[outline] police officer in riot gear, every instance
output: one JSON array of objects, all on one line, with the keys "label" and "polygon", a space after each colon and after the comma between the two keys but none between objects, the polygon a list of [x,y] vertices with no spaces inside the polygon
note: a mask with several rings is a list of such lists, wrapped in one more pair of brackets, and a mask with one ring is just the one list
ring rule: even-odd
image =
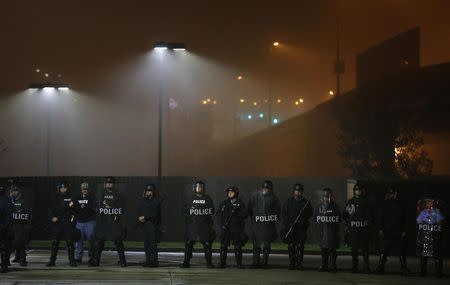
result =
[{"label": "police officer in riot gear", "polygon": [[369,229],[371,225],[371,217],[370,206],[364,194],[364,187],[359,182],[353,186],[353,197],[347,201],[343,214],[343,218],[346,223],[352,256],[352,273],[358,273],[358,253],[360,249],[363,257],[363,273],[370,273],[369,262],[369,240],[370,236]]},{"label": "police officer in riot gear", "polygon": [[443,239],[445,218],[439,207],[438,201],[429,196],[427,198],[423,199],[418,202],[418,208],[419,212],[416,220],[417,224],[417,243],[416,252],[420,259],[420,272],[421,276],[426,276],[427,274],[428,257],[434,257],[437,277],[442,277],[443,263]]},{"label": "police officer in riot gear", "polygon": [[12,207],[11,200],[5,196],[5,187],[0,184],[0,250],[1,260],[0,273],[5,273],[8,271],[9,261],[9,256],[8,252],[10,247],[9,229],[11,225],[12,215]]},{"label": "police officer in riot gear", "polygon": [[295,184],[293,188],[293,196],[289,197],[284,204],[282,210],[282,216],[283,226],[280,234],[282,241],[288,244],[289,262],[290,260],[289,268],[290,270],[297,269],[302,270],[303,268],[302,264],[304,253],[304,247],[307,235],[307,230],[309,226],[309,220],[313,214],[313,209],[309,201],[303,196],[304,190],[304,186],[301,184]]},{"label": "police officer in riot gear", "polygon": [[398,191],[392,187],[389,187],[386,194],[385,199],[379,209],[378,217],[377,221],[378,235],[380,237],[382,244],[382,251],[380,255],[379,262],[376,272],[378,274],[384,274],[385,265],[387,258],[391,253],[392,250],[399,250],[399,256],[401,269],[401,273],[405,275],[409,273],[406,262],[407,247],[407,243],[405,227],[406,222],[405,215],[405,209],[399,199]]},{"label": "police officer in riot gear", "polygon": [[215,238],[215,232],[213,228],[213,223],[214,207],[212,199],[207,195],[205,193],[205,184],[201,181],[196,181],[193,185],[193,193],[188,198],[185,204],[185,221],[186,225],[184,261],[181,266],[182,268],[186,268],[190,267],[190,260],[192,257],[193,246],[197,240],[203,244],[207,268],[214,268],[212,261],[212,243]]},{"label": "police officer in riot gear", "polygon": [[340,246],[340,234],[339,230],[341,219],[341,212],[338,206],[334,201],[334,197],[330,188],[326,188],[322,190],[322,199],[321,204],[316,208],[315,219],[318,226],[319,236],[319,246],[321,250],[322,263],[319,269],[320,272],[326,271],[333,272],[337,271],[336,263],[337,257],[337,250]]},{"label": "police officer in riot gear", "polygon": [[13,207],[12,218],[11,236],[13,237],[12,247],[16,252],[16,257],[18,263],[19,261],[20,266],[27,266],[26,255],[26,248],[30,241],[32,214],[32,210],[30,206],[29,202],[25,197],[21,185],[15,185],[10,188],[10,194]]},{"label": "police officer in riot gear", "polygon": [[106,177],[104,185],[104,191],[99,200],[96,225],[95,230],[95,238],[96,238],[94,254],[91,262],[89,265],[94,267],[99,266],[102,252],[104,248],[105,241],[108,240],[113,241],[116,247],[119,258],[119,264],[122,268],[127,266],[125,255],[125,250],[123,242],[126,236],[126,229],[124,224],[123,226],[124,212],[124,202],[122,198],[114,187],[115,179],[112,177]]},{"label": "police officer in riot gear", "polygon": [[49,213],[52,230],[52,239],[50,261],[45,265],[50,267],[55,266],[56,259],[60,241],[65,240],[67,245],[69,264],[73,267],[77,266],[74,257],[74,244],[80,237],[79,231],[75,228],[76,222],[75,218],[78,204],[70,192],[70,185],[66,182],[62,182],[57,185],[57,191],[49,209]]},{"label": "police officer in riot gear", "polygon": [[147,184],[144,190],[143,196],[137,208],[137,219],[144,235],[144,247],[146,259],[142,266],[147,267],[158,267],[158,251],[157,244],[160,239],[161,211],[161,203],[159,199],[156,195],[156,187],[152,184]]},{"label": "police officer in riot gear", "polygon": [[89,252],[88,250],[89,263],[92,263],[92,258],[95,240],[94,239],[94,233],[96,221],[96,200],[93,194],[89,190],[89,184],[86,182],[82,182],[79,197],[78,195],[76,199],[79,205],[79,210],[77,216],[77,221],[76,228],[80,230],[81,234],[81,238],[76,245],[76,255],[75,259],[78,264],[82,264],[83,248],[83,242],[85,241],[89,242]]},{"label": "police officer in riot gear", "polygon": [[[276,223],[280,220],[280,215],[281,209],[279,200],[273,192],[273,183],[267,180],[263,182],[261,190],[253,194],[250,199],[248,206],[248,210],[252,225],[253,249],[253,263],[251,268],[268,268],[268,260],[271,249],[271,244],[277,237]],[[261,250],[263,254],[262,263],[260,258]]]},{"label": "police officer in riot gear", "polygon": [[227,199],[220,204],[216,213],[219,225],[221,230],[220,235],[221,246],[220,249],[220,260],[218,268],[225,268],[226,266],[227,252],[231,242],[234,246],[235,256],[237,267],[241,269],[245,267],[242,264],[242,247],[246,244],[248,237],[245,233],[245,220],[248,215],[246,207],[243,201],[239,197],[239,188],[235,186],[230,186],[225,189]]}]

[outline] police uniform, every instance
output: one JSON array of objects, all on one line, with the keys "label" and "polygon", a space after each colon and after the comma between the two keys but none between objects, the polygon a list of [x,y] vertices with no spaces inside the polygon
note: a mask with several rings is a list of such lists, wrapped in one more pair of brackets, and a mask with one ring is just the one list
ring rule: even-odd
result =
[{"label": "police uniform", "polygon": [[113,177],[107,177],[105,181],[105,188],[100,200],[99,201],[95,231],[96,244],[95,245],[94,256],[89,266],[99,266],[102,252],[104,248],[104,244],[106,240],[113,241],[116,247],[119,258],[119,263],[122,268],[127,266],[123,241],[126,237],[126,228],[124,224],[124,203],[123,198],[119,195],[118,191],[113,188],[106,188],[106,184],[114,184],[115,180]]},{"label": "police uniform", "polygon": [[220,239],[221,243],[220,252],[220,261],[218,267],[221,268],[225,268],[226,266],[227,253],[230,243],[234,244],[235,257],[238,268],[243,268],[242,261],[242,247],[246,244],[248,237],[245,232],[245,219],[247,218],[248,214],[245,204],[239,197],[239,189],[235,186],[230,186],[225,190],[227,197],[229,192],[231,191],[235,193],[235,198],[228,198],[219,205],[216,215],[220,229]]},{"label": "police uniform", "polygon": [[[56,259],[60,241],[65,239],[67,247],[70,266],[74,267],[77,265],[74,258],[74,244],[80,237],[80,232],[75,228],[76,222],[75,218],[77,209],[77,203],[70,193],[70,185],[66,182],[62,182],[57,185],[57,192],[51,204],[49,211],[49,218],[51,222],[51,239],[52,239],[50,259],[46,266],[55,266]],[[62,187],[66,189],[66,192],[61,192]],[[57,222],[52,220],[57,217]]]},{"label": "police uniform", "polygon": [[[160,199],[156,195],[156,187],[152,184],[150,184],[145,187],[144,194],[139,203],[137,209],[137,214],[138,222],[144,236],[144,247],[146,259],[143,265],[145,267],[158,267],[158,251],[157,244],[160,240],[161,212],[161,203]],[[147,197],[145,191],[151,191],[152,195]],[[139,217],[144,217],[144,221],[140,221]]]},{"label": "police uniform", "polygon": [[332,197],[331,189],[325,188],[323,191],[323,199],[321,204],[316,208],[315,219],[316,223],[318,226],[319,240],[318,244],[321,250],[322,264],[318,271],[327,271],[336,272],[337,249],[340,247],[340,232],[341,212],[338,205],[333,201]]},{"label": "police uniform", "polygon": [[29,244],[32,226],[31,222],[32,220],[32,210],[30,206],[29,202],[24,195],[21,187],[14,186],[10,188],[11,194],[11,199],[13,207],[12,216],[12,220],[11,235],[13,238],[12,244],[12,248],[16,250],[16,256],[17,262],[22,266],[27,266],[26,255],[26,248]]},{"label": "police uniform", "polygon": [[12,214],[12,204],[10,199],[4,195],[5,193],[5,188],[0,185],[0,246],[1,262],[0,273],[5,273],[8,271],[9,261],[9,256],[8,251],[11,245],[10,244],[9,230],[10,230]]},{"label": "police uniform", "polygon": [[[288,244],[288,251],[290,263],[289,269],[303,269],[302,265],[304,253],[304,247],[307,236],[307,232],[309,225],[309,220],[313,214],[313,209],[309,201],[302,196],[304,195],[298,196],[294,196],[287,199],[282,208],[282,217],[283,225],[280,236],[283,241]],[[303,193],[304,189],[303,184],[295,184],[293,188],[293,192],[298,191]]]},{"label": "police uniform", "polygon": [[[363,186],[359,184],[355,184],[353,191],[354,191],[354,196],[346,202],[343,214],[343,218],[346,224],[349,240],[349,245],[351,246],[352,260],[352,273],[358,273],[358,253],[361,249],[364,264],[363,267],[363,272],[370,273],[369,262],[369,246],[370,234],[369,230],[371,225],[372,220],[370,206],[363,192]],[[362,193],[357,195],[356,196],[355,191],[359,191]]]},{"label": "police uniform", "polygon": [[445,227],[445,218],[439,207],[439,204],[437,200],[431,198],[427,198],[418,202],[419,209],[419,213],[416,220],[417,226],[417,233],[416,254],[420,257],[421,276],[427,276],[427,265],[429,256],[435,259],[436,274],[438,277],[442,277],[443,263],[443,238]]},{"label": "police uniform", "polygon": [[[252,195],[248,204],[248,209],[252,227],[253,249],[253,261],[252,268],[267,268],[269,255],[271,250],[271,244],[277,237],[277,232],[276,225],[280,218],[281,207],[279,200],[273,192],[273,185],[271,181],[264,181],[262,185],[262,189]],[[263,254],[263,261],[260,260],[261,250]]]},{"label": "police uniform", "polygon": [[409,272],[407,268],[406,260],[407,250],[407,241],[405,231],[406,220],[405,215],[406,211],[398,197],[398,192],[391,187],[387,190],[386,198],[379,209],[377,221],[377,227],[380,235],[381,232],[381,239],[382,251],[380,255],[379,262],[376,272],[378,274],[383,274],[385,265],[387,258],[392,252],[392,250],[396,250],[400,261],[401,273],[405,275]]},{"label": "police uniform", "polygon": [[[201,181],[196,181],[193,185],[193,193],[189,196],[184,205],[186,230],[185,235],[185,247],[184,260],[181,266],[183,268],[190,267],[190,260],[192,257],[193,246],[197,240],[203,244],[207,268],[213,268],[212,259],[212,243],[215,238],[215,232],[213,226],[214,205],[212,199],[204,193],[205,189],[205,184]],[[203,188],[201,192],[196,192],[197,187]]]}]

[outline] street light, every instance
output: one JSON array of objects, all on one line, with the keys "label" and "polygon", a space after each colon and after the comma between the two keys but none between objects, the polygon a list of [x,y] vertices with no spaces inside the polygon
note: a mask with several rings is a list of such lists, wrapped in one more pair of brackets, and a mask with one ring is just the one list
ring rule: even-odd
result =
[{"label": "street light", "polygon": [[[62,83],[51,83],[47,82],[45,83],[33,83],[28,86],[28,89],[31,90],[41,91],[49,94],[53,94],[57,91],[61,91],[65,92],[70,90],[69,85]],[[51,113],[50,106],[48,106],[47,113],[47,120],[46,125],[47,130],[46,137],[47,135],[46,142],[46,175],[50,177],[51,163],[51,151],[50,153],[51,145]],[[40,70],[36,70],[36,72],[40,72]]]},{"label": "street light", "polygon": [[[162,144],[163,122],[163,100],[164,96],[163,83],[163,78],[161,77],[159,84],[159,94],[158,99],[159,97],[158,126],[158,174],[157,172],[158,178],[158,184],[161,188],[162,174]],[[159,52],[164,52],[168,50],[176,52],[181,52],[186,51],[186,46],[182,43],[173,43],[167,42],[159,41],[154,43],[153,49]],[[202,102],[205,104],[205,101]]]}]

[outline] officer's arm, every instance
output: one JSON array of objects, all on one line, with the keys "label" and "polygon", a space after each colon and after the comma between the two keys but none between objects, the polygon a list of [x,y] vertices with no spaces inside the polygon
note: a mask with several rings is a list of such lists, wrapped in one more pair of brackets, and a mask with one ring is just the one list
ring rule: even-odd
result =
[{"label": "officer's arm", "polygon": [[347,210],[348,202],[345,206],[344,211],[343,209],[342,217],[344,221],[347,221],[349,213],[348,212]]}]

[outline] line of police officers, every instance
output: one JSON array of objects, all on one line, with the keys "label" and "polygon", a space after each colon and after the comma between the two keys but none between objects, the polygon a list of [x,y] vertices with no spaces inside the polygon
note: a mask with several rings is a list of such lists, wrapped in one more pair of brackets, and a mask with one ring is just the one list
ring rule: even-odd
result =
[{"label": "line of police officers", "polygon": [[[184,205],[185,221],[186,226],[184,260],[180,267],[189,268],[194,245],[198,241],[203,245],[207,268],[215,268],[212,262],[212,244],[215,239],[214,218],[219,222],[220,260],[217,268],[225,268],[229,245],[233,245],[237,268],[245,268],[242,263],[242,249],[249,239],[245,231],[245,221],[249,217],[251,222],[253,249],[253,262],[249,268],[267,268],[272,242],[278,237],[276,225],[281,219],[282,225],[279,238],[288,245],[289,269],[303,270],[304,247],[312,215],[318,227],[319,239],[322,260],[319,271],[337,272],[337,250],[340,246],[340,224],[343,220],[346,225],[345,241],[351,246],[352,272],[358,272],[358,254],[363,254],[363,273],[370,273],[369,262],[369,250],[370,230],[375,227],[383,245],[376,273],[383,274],[386,261],[393,250],[398,249],[402,274],[407,274],[406,255],[405,211],[394,188],[389,188],[377,216],[371,209],[361,184],[355,184],[352,198],[348,200],[342,212],[334,200],[332,190],[328,188],[322,190],[321,201],[314,211],[310,201],[304,197],[304,188],[302,184],[294,184],[292,196],[287,199],[282,207],[273,190],[272,181],[264,181],[260,190],[252,195],[247,206],[239,197],[239,187],[232,186],[226,187],[226,199],[222,201],[216,212],[212,199],[206,193],[205,183],[197,180]],[[113,241],[117,250],[120,266],[127,267],[123,241],[126,237],[126,228],[123,217],[125,213],[124,200],[114,186],[114,177],[107,177],[100,199],[96,199],[89,191],[88,183],[84,182],[78,195],[72,195],[69,184],[65,182],[58,184],[57,191],[49,209],[52,232],[52,241],[50,259],[46,266],[54,266],[60,241],[65,240],[70,267],[82,263],[83,241],[89,241],[89,266],[99,266],[102,251],[106,240]],[[5,189],[0,187],[0,227],[1,271],[6,272],[9,265],[9,256],[13,248],[16,252],[15,261],[26,267],[26,247],[30,240],[32,214],[21,185],[10,182],[9,186],[10,198],[4,196]],[[442,276],[442,237],[445,219],[436,200],[428,198],[418,202],[417,233],[417,254],[420,258],[422,276],[426,276],[428,256],[436,258],[436,276]],[[161,204],[153,184],[149,184],[145,188],[136,213],[138,223],[144,235],[145,267],[158,267],[158,251],[157,244],[160,240]]]}]

